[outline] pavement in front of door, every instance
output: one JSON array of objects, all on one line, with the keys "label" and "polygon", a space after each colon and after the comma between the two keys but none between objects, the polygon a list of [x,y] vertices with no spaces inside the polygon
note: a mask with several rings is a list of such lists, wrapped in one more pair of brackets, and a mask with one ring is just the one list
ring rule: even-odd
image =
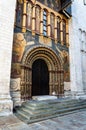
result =
[{"label": "pavement in front of door", "polygon": [[4,117],[0,117],[0,130],[86,130],[86,108],[85,110],[81,110],[75,113],[70,114],[59,117],[54,118],[38,122],[30,124],[26,124],[18,119],[15,115],[12,115]]}]

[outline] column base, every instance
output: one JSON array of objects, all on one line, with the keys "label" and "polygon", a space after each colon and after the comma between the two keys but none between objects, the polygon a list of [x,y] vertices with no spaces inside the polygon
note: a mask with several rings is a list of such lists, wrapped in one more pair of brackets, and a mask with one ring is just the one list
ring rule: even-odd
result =
[{"label": "column base", "polygon": [[0,95],[0,116],[7,116],[13,113],[13,103],[10,97],[11,96],[5,95]]},{"label": "column base", "polygon": [[70,97],[74,99],[86,99],[86,95],[84,91],[73,91],[69,90],[71,91],[65,91],[65,97]]},{"label": "column base", "polygon": [[21,106],[21,98],[20,91],[14,91],[16,92],[11,92],[11,94],[13,102],[13,108],[18,107],[16,106]]},{"label": "column base", "polygon": [[11,87],[9,88],[11,88],[10,92],[13,102],[13,107],[21,106],[21,100],[20,87],[20,78],[13,78],[15,79],[11,78]]}]

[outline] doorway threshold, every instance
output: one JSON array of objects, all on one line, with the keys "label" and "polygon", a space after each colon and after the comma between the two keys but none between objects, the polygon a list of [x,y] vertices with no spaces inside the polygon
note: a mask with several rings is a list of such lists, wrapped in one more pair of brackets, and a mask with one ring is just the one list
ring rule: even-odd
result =
[{"label": "doorway threshold", "polygon": [[43,96],[39,95],[41,96],[32,96],[32,99],[35,100],[39,101],[48,100],[52,100],[57,99],[57,96],[52,96],[54,95],[50,96],[52,95],[41,95]]}]

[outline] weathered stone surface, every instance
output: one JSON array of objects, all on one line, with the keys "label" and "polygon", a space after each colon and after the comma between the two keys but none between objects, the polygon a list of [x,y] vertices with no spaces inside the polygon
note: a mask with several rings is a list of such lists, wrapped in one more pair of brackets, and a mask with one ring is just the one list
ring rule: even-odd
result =
[{"label": "weathered stone surface", "polygon": [[47,95],[43,96],[33,96],[32,99],[35,100],[41,101],[46,100],[50,100],[57,99],[57,96],[52,96]]},{"label": "weathered stone surface", "polygon": [[8,2],[5,0],[1,1],[0,2],[0,20],[1,18],[0,25],[0,116],[12,114],[12,106],[13,106],[10,95],[10,90],[9,92],[10,88],[9,88],[10,86],[10,78],[11,64],[12,48],[13,36],[14,20],[15,12],[16,0],[9,0],[9,2]]},{"label": "weathered stone surface", "polygon": [[70,78],[71,82],[71,91],[75,91],[80,93],[80,91],[82,92],[86,91],[84,88],[86,87],[86,82],[83,81],[86,81],[86,66],[85,68],[86,64],[86,52],[85,54],[86,48],[82,49],[83,45],[84,45],[85,48],[86,46],[86,23],[85,25],[86,21],[85,13],[86,11],[86,6],[85,6],[83,1],[81,1],[75,0],[77,1],[73,1],[72,6],[72,16],[73,16],[69,21],[69,35],[70,33],[69,40],[70,46],[69,46],[70,62],[70,74],[71,80]]},{"label": "weathered stone surface", "polygon": [[23,122],[30,123],[35,122],[47,119],[55,117],[62,115],[63,115],[75,112],[81,109],[85,109],[86,107],[86,100],[79,100],[78,98],[78,100],[66,98],[67,99],[57,99],[59,100],[55,99],[51,100],[39,101],[35,100],[27,101],[25,104],[24,102],[20,108],[16,108],[15,111],[16,109],[16,116],[18,116],[20,120],[25,121]]},{"label": "weathered stone surface", "polygon": [[57,130],[85,130],[86,128],[86,109],[82,111],[79,111],[75,113],[70,114],[59,117],[54,118],[50,119],[35,123],[29,124],[28,125],[23,122],[22,122],[17,118],[13,115],[5,117],[1,117],[0,120],[0,130],[52,130],[50,129]]}]

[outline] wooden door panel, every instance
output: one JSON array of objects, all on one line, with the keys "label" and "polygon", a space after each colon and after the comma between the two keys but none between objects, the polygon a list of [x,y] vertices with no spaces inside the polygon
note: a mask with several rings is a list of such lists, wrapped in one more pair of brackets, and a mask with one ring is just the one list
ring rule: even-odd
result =
[{"label": "wooden door panel", "polygon": [[32,96],[39,95],[48,95],[49,93],[49,75],[48,68],[44,60],[39,59],[35,61],[32,66]]}]

